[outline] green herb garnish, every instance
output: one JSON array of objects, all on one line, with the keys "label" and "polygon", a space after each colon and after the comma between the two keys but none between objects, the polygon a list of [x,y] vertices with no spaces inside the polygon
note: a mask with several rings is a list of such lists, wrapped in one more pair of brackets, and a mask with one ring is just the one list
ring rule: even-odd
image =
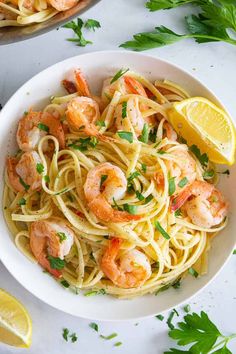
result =
[{"label": "green herb garnish", "polygon": [[156,230],[158,230],[164,238],[168,240],[169,238],[170,240],[170,237],[168,233],[166,232],[158,221],[157,222],[156,220],[155,225]]},{"label": "green herb garnish", "polygon": [[100,28],[101,26],[99,22],[99,21],[93,19],[89,19],[85,22],[84,26],[85,28],[95,31],[96,28]]},{"label": "green herb garnish", "polygon": [[42,123],[39,123],[38,126],[39,129],[46,132],[49,132],[49,127],[46,125]]},{"label": "green herb garnish", "polygon": [[190,305],[188,304],[183,307],[183,308],[186,313],[189,313],[191,310]]},{"label": "green herb garnish", "polygon": [[197,278],[199,274],[198,273],[194,268],[190,267],[188,270],[188,273],[195,277],[196,278]]},{"label": "green herb garnish", "polygon": [[68,338],[69,332],[68,328],[63,328],[63,332],[62,335],[66,342],[67,340],[68,342]]},{"label": "green herb garnish", "polygon": [[105,121],[99,120],[97,120],[95,124],[96,126],[105,127],[106,126]]},{"label": "green herb garnish", "polygon": [[39,163],[37,163],[36,168],[37,172],[40,174],[42,174],[44,172],[44,168],[43,164]]},{"label": "green herb garnish", "polygon": [[110,84],[112,84],[116,81],[126,73],[130,70],[128,69],[120,69],[113,77],[110,82]]},{"label": "green herb garnish", "polygon": [[102,175],[101,178],[100,184],[100,188],[101,188],[103,184],[106,180],[108,177],[108,175]]},{"label": "green herb garnish", "polygon": [[105,295],[106,293],[105,289],[102,289],[98,290],[93,290],[88,292],[83,295],[87,297],[98,295]]},{"label": "green herb garnish", "polygon": [[76,334],[74,333],[73,332],[70,336],[71,340],[72,343],[76,342],[78,338]]},{"label": "green herb garnish", "polygon": [[98,332],[99,328],[98,329],[98,324],[97,324],[93,322],[89,324],[89,327],[93,329],[97,332]]},{"label": "green herb garnish", "polygon": [[18,203],[19,206],[26,205],[26,199],[25,198],[21,198]]},{"label": "green herb garnish", "polygon": [[148,143],[149,135],[149,127],[147,123],[145,123],[142,130],[141,136],[139,138],[140,141],[147,144]]},{"label": "green herb garnish", "polygon": [[122,131],[118,131],[117,134],[121,139],[125,139],[126,140],[130,143],[133,143],[133,134],[132,132]]},{"label": "green herb garnish", "polygon": [[46,176],[45,174],[44,179],[46,183],[50,183],[50,178],[47,174]]},{"label": "green herb garnish", "polygon": [[236,249],[234,249],[233,254],[234,255],[236,255]]},{"label": "green herb garnish", "polygon": [[146,173],[147,169],[147,168],[146,164],[142,163],[141,164],[141,168],[142,172]]},{"label": "green herb garnish", "polygon": [[187,177],[185,177],[179,181],[178,185],[181,189],[182,188],[189,182]]},{"label": "green herb garnish", "polygon": [[63,280],[60,282],[63,287],[68,288],[70,287],[70,284],[65,280]]},{"label": "green herb garnish", "polygon": [[173,195],[176,189],[175,181],[175,177],[170,177],[168,180],[169,186],[168,188],[168,192],[169,196]]},{"label": "green herb garnish", "polygon": [[195,145],[193,145],[189,147],[189,150],[195,155],[202,165],[204,167],[206,167],[208,163],[209,159],[207,154],[205,153],[201,154],[200,149]]},{"label": "green herb garnish", "polygon": [[136,197],[141,201],[142,201],[146,198],[142,195],[143,194],[138,191],[134,192],[136,193]]},{"label": "green herb garnish", "polygon": [[84,47],[88,44],[92,44],[92,42],[85,39],[82,31],[84,24],[83,20],[79,18],[77,18],[77,22],[75,21],[71,21],[62,26],[64,28],[72,29],[76,37],[74,38],[68,38],[67,41],[75,42],[78,46]]},{"label": "green herb garnish", "polygon": [[137,211],[138,207],[134,205],[130,205],[126,203],[124,205],[124,210],[128,212],[129,214],[136,215],[137,213]]},{"label": "green herb garnish", "polygon": [[215,174],[214,170],[208,170],[210,171],[205,171],[203,174],[203,178],[206,180],[213,178]]},{"label": "green herb garnish", "polygon": [[30,187],[30,185],[26,184],[22,178],[20,176],[19,180],[21,184],[24,188],[27,192],[28,191]]},{"label": "green herb garnish", "polygon": [[113,333],[109,335],[108,336],[100,335],[100,337],[106,340],[110,340],[118,336],[118,334],[117,333]]},{"label": "green herb garnish", "polygon": [[161,315],[156,315],[155,317],[161,321],[165,320],[164,319],[164,316],[160,314]]},{"label": "green herb garnish", "polygon": [[122,105],[122,119],[126,118],[127,116],[127,102],[123,102]]},{"label": "green herb garnish", "polygon": [[174,329],[174,325],[172,323],[173,318],[175,314],[178,316],[180,315],[178,313],[174,308],[173,312],[172,310],[168,318],[166,324],[167,322],[168,327],[172,330]]},{"label": "green herb garnish", "polygon": [[149,135],[149,140],[154,143],[156,142],[157,128],[154,128],[150,130]]},{"label": "green herb garnish", "polygon": [[61,244],[65,239],[66,241],[67,237],[65,233],[61,232],[57,232],[57,235],[59,238]]},{"label": "green herb garnish", "polygon": [[182,214],[180,209],[178,209],[174,212],[175,216],[176,217],[183,215]]},{"label": "green herb garnish", "polygon": [[57,269],[59,270],[63,269],[65,265],[65,261],[57,257],[54,257],[50,255],[47,257],[50,263],[50,267],[53,269]]}]

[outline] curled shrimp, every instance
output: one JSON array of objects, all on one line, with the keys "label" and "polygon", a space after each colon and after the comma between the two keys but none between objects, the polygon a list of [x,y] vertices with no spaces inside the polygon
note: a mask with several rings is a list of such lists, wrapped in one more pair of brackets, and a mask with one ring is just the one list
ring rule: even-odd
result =
[{"label": "curled shrimp", "polygon": [[166,121],[165,123],[164,121],[163,127],[165,132],[164,137],[166,136],[168,140],[175,141],[177,141],[177,134],[171,125]]},{"label": "curled shrimp", "polygon": [[143,97],[147,97],[146,91],[140,82],[130,76],[126,75],[124,75],[119,79],[112,83],[111,84],[112,78],[110,78],[106,79],[103,83],[102,94],[102,98],[105,103],[108,104],[112,98],[115,92],[115,91],[119,91],[122,95],[131,94],[135,94],[143,96]]},{"label": "curled shrimp", "polygon": [[65,11],[73,7],[77,4],[79,0],[47,0],[50,5],[58,11]]},{"label": "curled shrimp", "polygon": [[[88,172],[84,186],[84,191],[87,202],[90,209],[95,215],[97,218],[102,220],[106,222],[122,222],[141,219],[141,215],[132,215],[125,211],[116,210],[112,208],[111,204],[115,201],[121,199],[125,195],[127,187],[127,181],[125,176],[123,172],[119,167],[115,166],[110,163],[106,162],[98,165],[92,169]],[[106,176],[102,184],[101,183],[103,176]]]},{"label": "curled shrimp", "polygon": [[22,192],[26,190],[30,191],[41,190],[42,179],[41,175],[37,172],[37,164],[41,164],[42,162],[37,152],[34,151],[24,153],[19,159],[10,156],[7,160],[7,172],[9,181],[13,189],[18,192]]},{"label": "curled shrimp", "polygon": [[[188,152],[189,151],[181,150],[176,150],[171,153],[175,159],[171,160],[167,160],[166,163],[167,170],[169,173],[170,177],[173,177],[175,181],[176,191],[177,192],[183,188],[179,186],[179,182],[184,179],[185,179],[186,183],[185,185],[191,184],[196,178],[196,163],[195,161]],[[164,183],[164,177],[162,172],[157,172],[153,175],[155,180],[159,186],[163,187]]]},{"label": "curled shrimp", "polygon": [[123,109],[122,111],[123,106],[124,105],[120,104],[116,107],[114,115],[115,119],[115,125],[118,131],[119,130],[129,131],[131,130],[130,123],[133,128],[135,132],[137,137],[141,135],[143,127],[144,127],[145,121],[141,113],[139,106],[139,102],[138,98],[128,99],[126,111],[127,116],[123,118]]},{"label": "curled shrimp", "polygon": [[190,185],[174,199],[173,199],[171,208],[173,212],[174,211],[184,206],[184,209],[194,224],[201,227],[210,228],[221,223],[227,214],[229,205],[223,196],[221,192],[212,185],[205,181],[195,181]]},{"label": "curled shrimp", "polygon": [[143,285],[146,280],[151,277],[151,266],[149,261],[145,254],[140,251],[136,249],[129,250],[125,253],[119,256],[119,251],[121,247],[122,240],[117,238],[113,238],[110,242],[108,247],[105,252],[101,260],[101,268],[105,275],[117,286],[123,288],[135,288]]},{"label": "curled shrimp", "polygon": [[52,268],[50,264],[49,257],[59,258],[63,260],[65,256],[69,253],[72,246],[74,242],[74,233],[68,225],[63,221],[58,218],[50,218],[50,219],[32,222],[29,232],[30,238],[30,245],[32,252],[40,265],[54,276],[58,278],[61,277],[61,271],[57,269]]},{"label": "curled shrimp", "polygon": [[20,149],[24,151],[28,151],[32,150],[36,148],[41,138],[49,133],[57,138],[59,142],[60,147],[64,149],[65,143],[65,137],[62,125],[60,121],[55,117],[51,114],[46,112],[38,112],[30,111],[22,117],[19,122],[17,132],[17,136],[16,134],[18,144]]}]

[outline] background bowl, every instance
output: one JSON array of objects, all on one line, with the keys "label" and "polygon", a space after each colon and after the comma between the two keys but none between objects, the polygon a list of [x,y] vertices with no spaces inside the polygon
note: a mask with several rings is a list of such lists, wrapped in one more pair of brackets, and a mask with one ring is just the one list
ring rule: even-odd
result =
[{"label": "background bowl", "polygon": [[58,14],[51,18],[47,21],[40,23],[27,26],[20,27],[6,27],[0,28],[0,45],[8,44],[28,39],[30,38],[47,32],[61,26],[75,17],[81,14],[88,9],[93,6],[101,0],[80,0],[78,4],[74,7],[66,11],[58,13]]},{"label": "background bowl", "polygon": [[[10,272],[23,286],[40,299],[56,308],[76,316],[100,320],[119,320],[134,319],[155,315],[176,306],[186,301],[211,281],[229,258],[236,242],[236,165],[231,170],[230,176],[222,175],[220,187],[230,202],[231,208],[229,223],[225,230],[213,240],[210,254],[208,274],[196,279],[189,275],[182,283],[181,288],[177,290],[171,289],[162,293],[157,296],[149,295],[131,300],[120,300],[107,296],[86,297],[82,294],[76,295],[60,286],[54,279],[42,272],[41,268],[36,264],[32,264],[15,246],[11,235],[6,225],[1,209],[0,220],[0,258]],[[204,96],[223,107],[217,98],[201,83],[192,76],[181,69],[163,60],[131,52],[110,51],[86,54],[68,59],[48,68],[32,78],[16,92],[4,107],[0,114],[0,129],[1,133],[0,150],[0,165],[4,166],[7,153],[13,154],[16,150],[15,135],[18,120],[29,107],[40,108],[49,102],[49,97],[60,93],[60,82],[71,69],[78,67],[82,69],[86,75],[94,93],[101,89],[103,79],[115,73],[119,68],[129,68],[142,74],[151,79],[166,79],[174,81],[183,86],[193,96]],[[3,190],[3,177],[0,182],[0,194]]]}]

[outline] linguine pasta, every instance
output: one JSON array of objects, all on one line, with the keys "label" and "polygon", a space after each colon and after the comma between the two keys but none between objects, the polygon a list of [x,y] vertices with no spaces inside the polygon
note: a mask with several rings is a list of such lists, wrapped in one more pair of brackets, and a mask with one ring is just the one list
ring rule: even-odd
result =
[{"label": "linguine pasta", "polygon": [[[225,227],[226,220],[214,227],[206,228],[195,225],[184,211],[174,213],[170,207],[173,197],[170,192],[170,166],[173,161],[178,165],[177,152],[188,152],[196,165],[196,180],[203,181],[204,168],[185,143],[178,140],[169,139],[166,135],[165,125],[168,107],[174,102],[190,97],[182,88],[168,81],[157,81],[153,84],[136,73],[128,72],[129,76],[138,81],[148,93],[148,97],[132,93],[124,94],[120,85],[121,77],[116,83],[116,90],[109,96],[105,91],[104,104],[97,126],[100,134],[113,139],[107,140],[87,136],[82,130],[67,129],[65,136],[66,141],[65,148],[61,149],[55,136],[47,135],[40,139],[37,150],[43,165],[42,180],[42,187],[39,191],[27,192],[16,192],[12,187],[6,171],[4,198],[3,202],[6,221],[20,251],[33,262],[37,262],[30,248],[29,235],[29,227],[32,222],[56,217],[66,221],[74,232],[74,243],[64,260],[65,264],[60,281],[74,289],[101,291],[122,298],[131,298],[149,293],[155,293],[164,287],[173,285],[185,275],[188,269],[193,267],[200,275],[207,271],[207,257],[212,237]],[[84,193],[84,187],[88,171],[105,161],[117,166],[124,172],[128,182],[128,189],[123,198],[113,202],[113,208],[127,210],[141,216],[139,220],[133,220],[126,222],[106,222],[98,219],[88,206]],[[128,250],[136,249],[145,254],[151,266],[151,275],[141,286],[130,288],[123,288],[116,285],[106,276],[100,266],[101,259],[112,237],[117,237],[123,240],[119,256],[125,255]],[[118,134],[114,126],[116,109],[119,104],[127,108],[128,102],[133,99],[137,100],[143,116],[148,123],[149,141],[143,142],[136,135],[130,119],[130,111],[125,111],[128,137],[132,136],[132,142],[126,135]],[[51,112],[66,124],[66,113],[67,105],[73,98],[79,96],[78,91],[61,97],[53,97],[48,105],[44,108],[44,112]],[[157,182],[155,173],[162,174],[162,188]],[[156,221],[165,231],[168,237],[156,227]],[[53,152],[48,154],[44,146],[50,146]]]}]

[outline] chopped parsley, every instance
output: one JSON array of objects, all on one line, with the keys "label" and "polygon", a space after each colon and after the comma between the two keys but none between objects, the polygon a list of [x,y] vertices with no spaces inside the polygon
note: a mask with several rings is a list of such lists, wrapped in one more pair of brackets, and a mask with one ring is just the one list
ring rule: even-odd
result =
[{"label": "chopped parsley", "polygon": [[154,143],[156,142],[157,128],[154,128],[150,130],[149,135],[149,140]]},{"label": "chopped parsley", "polygon": [[189,150],[195,155],[202,165],[204,167],[206,167],[208,163],[209,159],[207,154],[205,153],[201,154],[200,149],[195,145],[193,145],[189,147]]},{"label": "chopped parsley", "polygon": [[102,175],[101,178],[100,184],[100,188],[101,188],[103,184],[106,180],[108,177],[108,175]]},{"label": "chopped parsley", "polygon": [[141,168],[142,172],[146,173],[147,169],[147,168],[146,164],[142,163],[141,164]]},{"label": "chopped parsley", "polygon": [[156,230],[158,230],[164,238],[168,240],[169,238],[170,240],[170,237],[168,233],[166,232],[158,221],[157,222],[156,220],[155,225]]},{"label": "chopped parsley", "polygon": [[68,288],[70,287],[70,284],[65,280],[63,280],[60,282],[63,287]]},{"label": "chopped parsley", "polygon": [[30,185],[26,184],[22,178],[20,176],[19,180],[21,184],[24,188],[27,192],[28,191],[30,187]]},{"label": "chopped parsley", "polygon": [[83,34],[82,30],[84,26],[84,22],[82,19],[78,18],[77,17],[77,22],[75,21],[71,21],[62,26],[64,28],[72,29],[76,37],[72,38],[68,38],[67,41],[74,42],[79,46],[84,47],[88,44],[92,44],[92,42],[85,39]]},{"label": "chopped parsley", "polygon": [[177,209],[174,213],[175,217],[181,216],[182,214],[180,209]]},{"label": "chopped parsley", "polygon": [[25,198],[21,198],[18,203],[19,206],[26,205],[26,199]]},{"label": "chopped parsley", "polygon": [[45,175],[44,178],[45,182],[48,183],[50,182],[50,177],[47,175]]},{"label": "chopped parsley", "polygon": [[194,268],[190,267],[188,270],[188,273],[195,277],[196,278],[197,278],[199,274],[198,273]]},{"label": "chopped parsley", "polygon": [[60,270],[64,268],[65,264],[65,261],[57,257],[54,257],[50,255],[49,254],[48,259],[50,263],[50,267],[53,269],[57,269]]},{"label": "chopped parsley", "polygon": [[168,327],[172,330],[175,328],[173,324],[172,323],[173,318],[175,314],[178,316],[180,315],[178,313],[174,308],[173,312],[172,310],[168,318],[166,324],[167,322]]},{"label": "chopped parsley", "polygon": [[57,235],[59,238],[61,244],[64,240],[68,239],[67,238],[66,234],[62,232],[58,232]]},{"label": "chopped parsley", "polygon": [[42,123],[39,123],[38,126],[39,129],[48,133],[49,131],[49,127],[46,125]]},{"label": "chopped parsley", "polygon": [[171,177],[168,179],[169,185],[168,190],[169,196],[173,195],[176,189],[175,181],[175,177]]},{"label": "chopped parsley", "polygon": [[182,188],[187,184],[189,183],[187,182],[189,182],[187,177],[185,177],[179,181],[178,185],[181,189]]},{"label": "chopped parsley", "polygon": [[101,335],[100,336],[101,338],[106,340],[110,340],[118,336],[118,334],[117,333],[113,333],[107,336]]},{"label": "chopped parsley", "polygon": [[228,168],[227,170],[226,170],[222,172],[219,173],[223,174],[230,175],[230,172]]},{"label": "chopped parsley", "polygon": [[147,204],[153,199],[153,195],[151,193],[149,196],[145,198],[145,203],[143,204]]},{"label": "chopped parsley", "polygon": [[142,201],[146,198],[142,195],[143,194],[138,191],[134,192],[136,193],[136,197],[141,201]]},{"label": "chopped parsley", "polygon": [[149,127],[147,123],[145,123],[142,130],[141,136],[139,137],[139,141],[140,141],[147,144],[148,143],[149,135]]},{"label": "chopped parsley", "polygon": [[180,279],[177,279],[171,286],[175,289],[179,289],[181,285]]},{"label": "chopped parsley", "polygon": [[82,152],[87,150],[89,146],[93,148],[95,148],[98,143],[98,139],[95,137],[88,137],[86,138],[80,138],[76,143],[70,144],[69,143],[68,147],[72,147],[73,149],[78,150]]},{"label": "chopped parsley", "polygon": [[76,342],[78,338],[76,334],[77,333],[74,333],[70,334],[70,332],[68,328],[63,328],[62,337],[63,335],[64,340],[68,342],[69,337],[72,343]]},{"label": "chopped parsley", "polygon": [[87,297],[98,295],[105,295],[106,293],[105,289],[102,289],[98,290],[93,290],[88,292],[83,295]]},{"label": "chopped parsley", "polygon": [[155,317],[161,321],[165,320],[164,319],[164,316],[160,314],[155,316]]},{"label": "chopped parsley", "polygon": [[236,249],[234,249],[233,254],[234,255],[236,255]]},{"label": "chopped parsley", "polygon": [[76,334],[74,333],[73,332],[70,336],[71,340],[72,343],[76,342],[78,338]]},{"label": "chopped parsley", "polygon": [[122,117],[123,119],[127,117],[127,102],[123,102],[122,105]]},{"label": "chopped parsley", "polygon": [[134,190],[133,181],[136,177],[140,176],[140,173],[138,171],[134,171],[134,172],[130,174],[130,175],[127,179],[127,186],[128,192],[132,192]]},{"label": "chopped parsley", "polygon": [[126,140],[130,143],[133,143],[133,134],[132,132],[122,131],[118,131],[117,133],[120,138]]},{"label": "chopped parsley", "polygon": [[203,174],[203,178],[206,180],[213,178],[215,174],[214,170],[208,170],[210,171],[205,171]]},{"label": "chopped parsley", "polygon": [[186,313],[189,313],[191,310],[190,305],[188,304],[183,307],[183,308]]},{"label": "chopped parsley", "polygon": [[122,344],[122,342],[117,342],[113,345],[116,347],[123,345]]},{"label": "chopped parsley", "polygon": [[62,335],[65,341],[68,341],[69,329],[67,328],[63,328],[63,332]]},{"label": "chopped parsley", "polygon": [[37,163],[36,168],[37,172],[40,174],[42,174],[44,172],[44,168],[43,164],[39,163]]},{"label": "chopped parsley", "polygon": [[98,324],[95,323],[93,322],[89,324],[89,327],[93,329],[94,329],[97,333],[99,329]]},{"label": "chopped parsley", "polygon": [[124,210],[133,215],[136,215],[137,213],[137,209],[138,207],[134,205],[130,205],[126,203],[124,205]]},{"label": "chopped parsley", "polygon": [[101,120],[97,120],[95,124],[96,126],[105,127],[106,126],[105,121]]},{"label": "chopped parsley", "polygon": [[120,69],[113,77],[110,82],[110,84],[112,84],[116,81],[126,73],[130,70],[128,69]]}]

